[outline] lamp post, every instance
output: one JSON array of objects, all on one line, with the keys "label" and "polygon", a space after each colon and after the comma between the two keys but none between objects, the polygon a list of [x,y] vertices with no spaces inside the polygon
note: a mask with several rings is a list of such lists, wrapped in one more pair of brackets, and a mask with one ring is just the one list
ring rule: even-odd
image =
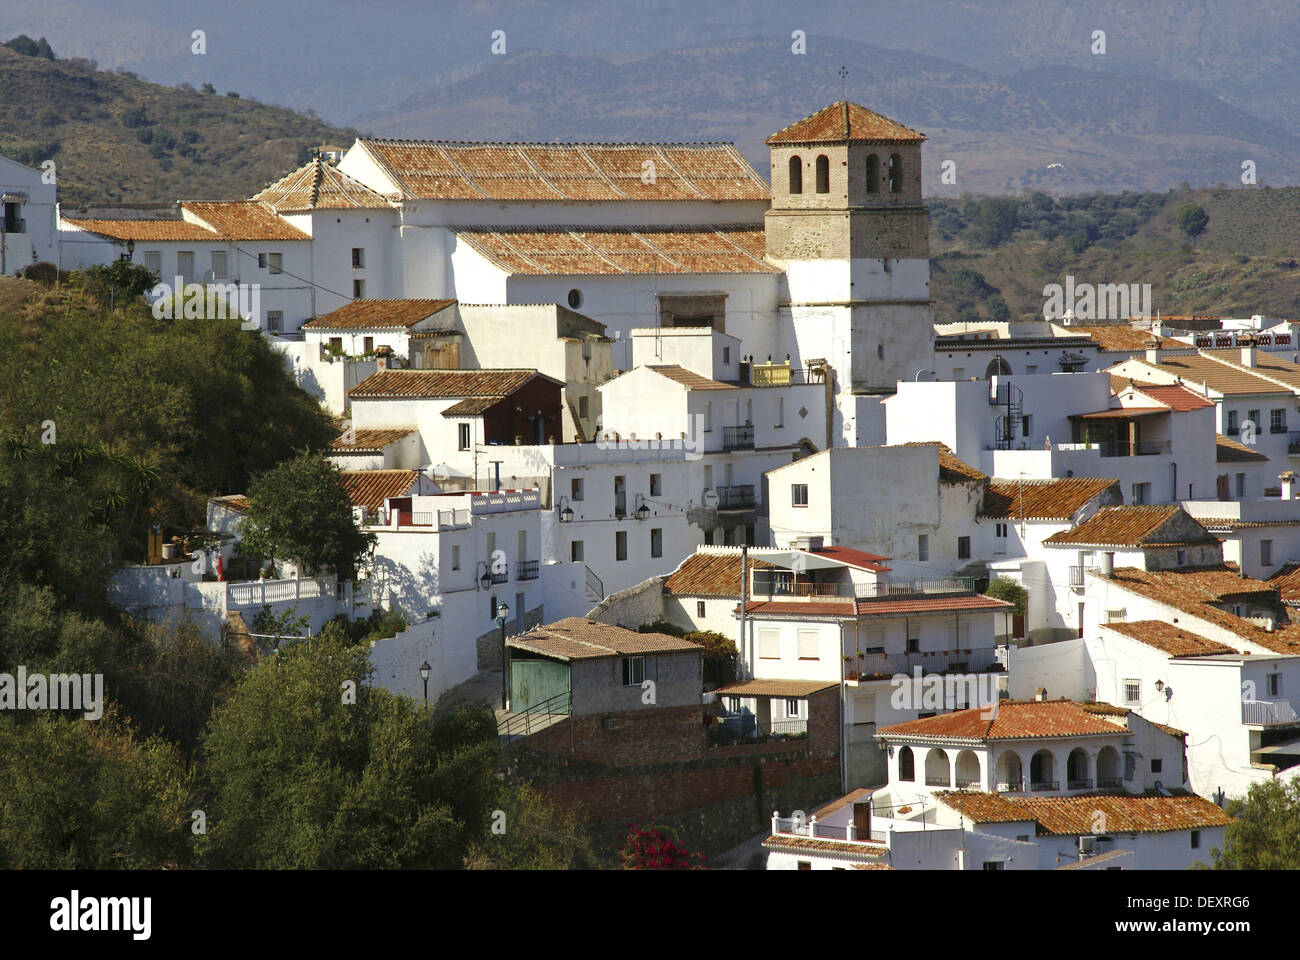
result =
[{"label": "lamp post", "polygon": [[506,621],[510,613],[509,604],[503,601],[497,604],[497,614],[495,618],[500,627],[501,635],[502,670],[502,709],[506,710],[508,706],[508,660],[506,642]]},{"label": "lamp post", "polygon": [[427,708],[428,701],[428,682],[431,672],[431,665],[425,660],[419,668],[419,673],[423,682],[424,692],[424,703]]}]

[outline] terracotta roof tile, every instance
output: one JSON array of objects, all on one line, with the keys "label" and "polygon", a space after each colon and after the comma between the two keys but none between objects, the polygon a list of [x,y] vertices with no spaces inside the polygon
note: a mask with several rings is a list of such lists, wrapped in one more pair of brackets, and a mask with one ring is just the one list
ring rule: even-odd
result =
[{"label": "terracotta roof tile", "polygon": [[541,374],[532,369],[483,369],[479,370],[389,370],[376,372],[348,391],[349,398],[435,398],[500,397],[510,395]]},{"label": "terracotta roof tile", "polygon": [[876,736],[883,739],[916,738],[939,740],[981,741],[1127,734],[1126,727],[1096,716],[1077,703],[1069,700],[1037,701],[1000,700],[994,717],[989,717],[985,708],[976,707],[947,714],[890,725],[880,729]]},{"label": "terracotta roof tile", "polygon": [[1257,350],[1253,366],[1247,368],[1241,361],[1241,349],[1237,348],[1224,350],[1219,349],[1203,351],[1227,366],[1237,370],[1280,381],[1292,390],[1300,390],[1300,364],[1294,363],[1275,353],[1264,350]]},{"label": "terracotta roof tile", "polygon": [[1138,388],[1138,392],[1168,407],[1176,412],[1182,412],[1216,406],[1213,401],[1181,385],[1151,385]]},{"label": "terracotta roof tile", "polygon": [[[1196,520],[1183,512],[1180,506],[1175,505],[1129,505],[1102,507],[1087,520],[1068,530],[1057,532],[1042,542],[1052,545],[1084,545],[1130,547],[1209,543],[1217,540]],[[1191,532],[1184,534],[1175,533],[1170,523],[1176,518],[1184,519]]]},{"label": "terracotta roof tile", "polygon": [[1199,385],[1203,383],[1210,389],[1222,395],[1240,395],[1282,393],[1292,392],[1290,388],[1270,381],[1255,374],[1225,362],[1215,354],[1224,352],[1202,351],[1195,355],[1162,356],[1154,368],[1167,375],[1179,377],[1183,380]]},{"label": "terracotta roof tile", "polygon": [[882,564],[890,558],[860,550],[838,546],[824,546],[806,551],[815,556],[834,560],[852,566],[874,572],[888,572],[890,568]]},{"label": "terracotta roof tile", "polygon": [[[363,139],[358,142],[396,185],[399,199],[466,199],[599,201],[638,200],[671,201],[700,200],[768,200],[769,186],[730,143],[474,143],[378,139]],[[654,169],[654,178],[645,178],[646,169]]]},{"label": "terracotta roof tile", "polygon": [[1267,456],[1237,441],[1220,434],[1216,434],[1216,444],[1217,462],[1267,462]]},{"label": "terracotta roof tile", "polygon": [[765,235],[761,225],[727,225],[719,226],[589,228],[561,226],[518,227],[454,227],[455,236],[502,269],[514,274],[546,276],[559,275],[685,274],[710,273],[721,274],[776,273],[777,269],[765,261]]},{"label": "terracotta roof tile", "polygon": [[773,679],[758,679],[735,683],[719,688],[714,692],[720,695],[740,697],[771,697],[804,698],[822,690],[838,686],[836,681]]},{"label": "terracotta roof tile", "polygon": [[927,139],[919,132],[852,102],[841,100],[822,109],[813,114],[786,127],[766,139],[767,144],[858,141],[919,143]]},{"label": "terracotta roof tile", "polygon": [[945,792],[935,793],[936,798],[975,822],[1036,821],[1038,835],[1084,835],[1092,833],[1097,811],[1104,813],[1107,833],[1153,833],[1226,826],[1233,821],[1222,809],[1204,798],[1191,794],[1160,795],[1156,794],[1133,795],[1112,793],[1097,793],[1055,797],[1013,798],[993,794]]},{"label": "terracotta roof tile", "polygon": [[1118,498],[1118,480],[1109,478],[1074,477],[1070,478],[1043,480],[991,480],[985,493],[983,515],[991,518],[1068,520],[1083,506],[1113,487]]},{"label": "terracotta roof tile", "polygon": [[643,633],[578,617],[571,617],[547,625],[541,626],[508,640],[510,646],[568,661],[610,658],[628,655],[699,652],[703,649],[700,645],[686,640],[657,633]]},{"label": "terracotta roof tile", "polygon": [[1161,348],[1181,349],[1191,349],[1189,345],[1173,339],[1154,335],[1149,331],[1125,325],[1109,325],[1083,326],[1071,323],[1067,328],[1071,335],[1086,335],[1092,338],[1101,350],[1107,352],[1136,352],[1145,351],[1153,337],[1158,341]]},{"label": "terracotta roof tile", "polygon": [[235,241],[309,241],[312,237],[277,215],[267,207],[255,202],[242,201],[238,202],[182,202],[182,208],[209,226],[223,239]]},{"label": "terracotta roof tile", "polygon": [[733,385],[714,380],[677,365],[650,365],[646,368],[691,390],[727,390],[736,389]]},{"label": "terracotta roof tile", "polygon": [[[688,556],[664,582],[664,590],[672,594],[696,596],[715,596],[739,599],[741,579],[741,557],[739,553],[720,553],[700,552]],[[751,557],[748,562],[750,569],[774,569],[774,565]]]},{"label": "terracotta roof tile", "polygon": [[147,242],[191,241],[220,242],[223,238],[215,232],[195,223],[174,219],[78,219],[65,214],[62,219],[70,225],[114,239]]},{"label": "terracotta roof tile", "polygon": [[1267,584],[1278,589],[1282,600],[1288,603],[1300,603],[1300,562],[1287,562],[1267,579]]},{"label": "terracotta roof tile", "polygon": [[210,501],[226,508],[237,512],[246,513],[249,506],[249,501],[247,495],[237,494],[211,498],[213,499]]},{"label": "terracotta roof tile", "polygon": [[1175,657],[1191,657],[1212,655],[1235,654],[1235,650],[1222,644],[1212,641],[1165,621],[1150,620],[1146,621],[1103,623],[1103,627]]},{"label": "terracotta roof tile", "polygon": [[455,304],[454,299],[362,299],[352,301],[337,309],[303,324],[303,330],[344,330],[408,328],[422,320]]},{"label": "terracotta roof tile", "polygon": [[975,481],[981,481],[989,479],[986,475],[962,461],[946,444],[936,441],[914,441],[899,445],[908,447],[933,445],[938,447],[939,471],[939,482],[953,484]]},{"label": "terracotta roof tile", "polygon": [[380,194],[317,157],[308,163],[265,188],[252,198],[278,212],[298,212],[316,209],[340,209],[385,208],[390,206],[389,201]]},{"label": "terracotta roof tile", "polygon": [[850,619],[863,617],[987,610],[996,611],[1011,608],[1013,604],[980,594],[942,595],[932,595],[891,599],[861,599],[824,597],[816,600],[754,601],[746,604],[746,612],[755,616],[806,617],[832,617]]},{"label": "terracotta roof tile", "polygon": [[379,452],[385,447],[406,437],[415,432],[415,428],[392,428],[390,429],[353,429],[334,439],[330,445],[331,450],[341,453],[350,453],[354,454]]},{"label": "terracotta roof tile", "polygon": [[794,852],[820,852],[852,857],[878,859],[888,855],[889,849],[886,845],[781,834],[769,836],[762,844],[763,848]]},{"label": "terracotta roof tile", "polygon": [[387,469],[383,470],[341,471],[343,484],[354,506],[363,506],[373,509],[382,508],[386,500],[391,497],[400,497],[408,495],[419,479],[419,471]]}]

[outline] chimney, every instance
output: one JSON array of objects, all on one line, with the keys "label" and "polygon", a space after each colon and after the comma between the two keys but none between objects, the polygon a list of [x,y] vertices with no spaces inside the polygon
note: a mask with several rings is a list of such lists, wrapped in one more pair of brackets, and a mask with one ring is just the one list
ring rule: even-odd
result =
[{"label": "chimney", "polygon": [[1099,572],[1102,577],[1109,579],[1113,577],[1114,552],[1107,551],[1101,554],[1099,565]]},{"label": "chimney", "polygon": [[1237,343],[1240,348],[1240,361],[1243,366],[1254,368],[1256,365],[1256,339],[1252,334],[1247,333],[1237,337]]},{"label": "chimney", "polygon": [[1160,342],[1158,338],[1152,337],[1146,344],[1145,358],[1148,363],[1157,365],[1160,361]]},{"label": "chimney", "polygon": [[1288,470],[1278,476],[1281,483],[1281,500],[1291,500],[1295,498],[1294,486],[1295,486],[1296,475],[1294,471]]},{"label": "chimney", "polygon": [[375,349],[376,364],[379,371],[384,371],[390,368],[392,353],[392,348],[386,345],[381,345]]}]

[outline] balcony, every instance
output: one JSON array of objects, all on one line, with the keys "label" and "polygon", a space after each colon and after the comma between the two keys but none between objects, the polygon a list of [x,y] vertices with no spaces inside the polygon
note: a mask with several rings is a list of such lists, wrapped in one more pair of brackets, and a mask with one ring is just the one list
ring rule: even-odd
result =
[{"label": "balcony", "polygon": [[755,449],[754,429],[753,425],[723,426],[723,450]]},{"label": "balcony", "polygon": [[1089,778],[1084,778],[1080,779],[1067,779],[1067,790],[1088,790],[1092,788],[1092,780]]},{"label": "balcony", "polygon": [[1131,443],[1124,441],[1117,441],[1111,440],[1098,443],[1100,456],[1104,458],[1115,457],[1146,456],[1166,456],[1171,454],[1172,450],[1170,440],[1141,440]]},{"label": "balcony", "polygon": [[1050,780],[1031,781],[1030,788],[1030,792],[1052,792],[1059,791],[1059,781]]},{"label": "balcony", "polygon": [[718,510],[746,510],[755,509],[757,505],[754,485],[733,485],[714,488],[719,498],[718,505]]},{"label": "balcony", "polygon": [[1289,701],[1254,701],[1248,700],[1242,702],[1242,723],[1246,725],[1261,726],[1285,725],[1300,723],[1300,718]]},{"label": "balcony", "polygon": [[1012,780],[1010,781],[999,781],[996,785],[996,791],[1000,793],[1015,793],[1024,792],[1024,780]]},{"label": "balcony", "polygon": [[977,788],[980,782],[978,778],[964,778],[958,777],[955,781],[956,789],[966,789]]},{"label": "balcony", "polygon": [[509,579],[508,571],[502,571],[498,572],[490,569],[485,572],[485,576],[490,577],[490,583],[494,585],[507,583]]},{"label": "balcony", "polygon": [[520,581],[533,580],[537,579],[539,575],[539,560],[531,560],[529,561],[518,561],[516,564],[516,580]]},{"label": "balcony", "polygon": [[1288,454],[1292,456],[1300,456],[1300,431],[1294,431],[1289,433],[1288,444]]},{"label": "balcony", "polygon": [[965,674],[978,673],[1000,673],[1004,668],[994,648],[976,648],[968,650],[916,651],[900,653],[871,652],[851,655],[845,663],[848,679],[862,681],[891,678],[900,675],[912,676],[918,667],[923,675],[955,673]]},{"label": "balcony", "polygon": [[926,776],[925,781],[927,786],[936,787],[942,787],[946,788],[951,786],[949,778],[945,777],[938,777]]},{"label": "balcony", "polygon": [[727,746],[745,743],[759,743],[773,741],[802,740],[807,738],[807,719],[790,719],[760,723],[753,714],[744,714],[721,717],[706,730],[706,743],[710,746]]},{"label": "balcony", "polygon": [[1123,779],[1119,777],[1098,777],[1097,784],[1098,789],[1121,789],[1123,786]]}]

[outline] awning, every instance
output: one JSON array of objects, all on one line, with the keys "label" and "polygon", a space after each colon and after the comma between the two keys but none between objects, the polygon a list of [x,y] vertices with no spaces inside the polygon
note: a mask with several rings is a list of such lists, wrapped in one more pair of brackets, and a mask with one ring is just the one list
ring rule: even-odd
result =
[{"label": "awning", "polygon": [[757,679],[731,684],[713,691],[720,696],[747,697],[771,697],[804,698],[824,689],[837,686],[836,682],[808,680],[774,679]]},{"label": "awning", "polygon": [[1168,407],[1158,407],[1156,408],[1126,408],[1112,409],[1082,414],[1075,414],[1069,415],[1069,419],[1074,420],[1131,419],[1140,417],[1171,413]]},{"label": "awning", "polygon": [[1281,743],[1259,748],[1252,752],[1265,755],[1283,754],[1290,755],[1300,755],[1300,738],[1298,738]]}]

